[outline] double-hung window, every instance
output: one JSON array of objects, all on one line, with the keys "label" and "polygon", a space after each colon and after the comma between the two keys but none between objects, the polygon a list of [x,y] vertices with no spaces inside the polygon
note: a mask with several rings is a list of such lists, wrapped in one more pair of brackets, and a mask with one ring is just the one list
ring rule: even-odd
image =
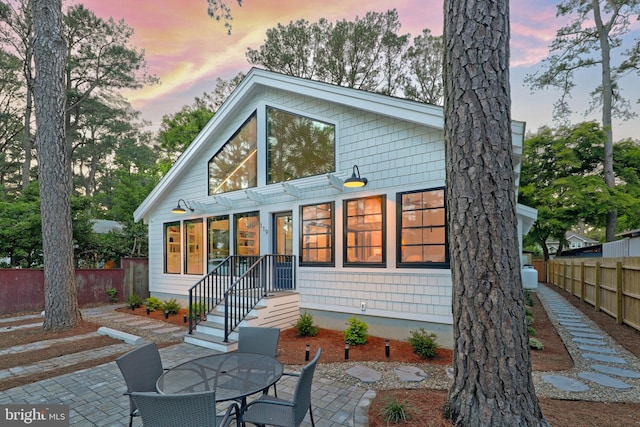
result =
[{"label": "double-hung window", "polygon": [[180,222],[172,222],[164,224],[165,257],[164,262],[164,272],[171,274],[181,274],[181,227]]},{"label": "double-hung window", "polygon": [[300,242],[301,253],[300,262],[300,266],[310,266],[314,265],[323,266],[334,266],[334,202],[302,206],[300,209],[301,213]]},{"label": "double-hung window", "polygon": [[385,196],[376,196],[344,201],[344,235],[345,239],[344,262],[345,266],[385,267],[386,263],[385,250],[386,245],[385,232]]},{"label": "double-hung window", "polygon": [[397,267],[416,267],[449,268],[449,256],[447,238],[445,192],[443,188],[402,193],[398,193],[398,223],[397,227],[398,233],[397,240],[398,244],[397,257]]}]

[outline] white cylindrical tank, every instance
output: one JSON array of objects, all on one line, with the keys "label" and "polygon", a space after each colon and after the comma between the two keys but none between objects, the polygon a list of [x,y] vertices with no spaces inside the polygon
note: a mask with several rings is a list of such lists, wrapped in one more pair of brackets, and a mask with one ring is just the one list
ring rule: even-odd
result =
[{"label": "white cylindrical tank", "polygon": [[538,273],[536,269],[531,265],[524,265],[521,271],[523,287],[528,290],[533,290],[537,289],[538,285]]}]

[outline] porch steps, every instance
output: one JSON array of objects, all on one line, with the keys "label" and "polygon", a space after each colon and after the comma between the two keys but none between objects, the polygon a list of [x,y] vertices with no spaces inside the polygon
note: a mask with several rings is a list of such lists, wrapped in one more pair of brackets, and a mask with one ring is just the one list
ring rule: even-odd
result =
[{"label": "porch steps", "polygon": [[[291,326],[299,317],[299,294],[295,292],[280,292],[268,295],[260,301],[259,305],[249,312],[248,316],[243,319],[238,327],[251,326],[277,327],[284,329]],[[224,342],[224,309],[220,307],[207,315],[207,319],[196,326],[196,330],[191,335],[187,334],[184,339],[185,342],[222,352],[229,352],[237,350],[237,328],[230,334],[228,342]]]}]

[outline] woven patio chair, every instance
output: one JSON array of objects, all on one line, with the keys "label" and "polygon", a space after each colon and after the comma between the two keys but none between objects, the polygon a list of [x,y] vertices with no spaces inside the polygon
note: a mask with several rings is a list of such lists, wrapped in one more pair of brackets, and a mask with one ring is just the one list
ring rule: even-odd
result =
[{"label": "woven patio chair", "polygon": [[193,393],[175,394],[166,394],[139,392],[132,392],[130,396],[137,406],[142,419],[143,427],[170,427],[187,426],[210,427],[226,427],[235,422],[237,426],[239,422],[239,408],[236,402],[227,407],[224,415],[216,416],[215,397],[215,391],[206,391]]},{"label": "woven patio chair", "polygon": [[[238,352],[258,354],[276,357],[277,353],[280,332],[280,328],[260,327],[240,327],[238,337]],[[277,398],[276,386],[274,383],[274,393]],[[263,391],[266,395],[268,388]]]},{"label": "woven patio chair", "polygon": [[126,395],[129,395],[130,411],[130,416],[129,427],[131,427],[133,422],[134,417],[139,415],[136,404],[130,397],[130,392],[156,392],[156,382],[163,373],[163,367],[159,352],[156,343],[150,343],[141,346],[117,358],[116,362],[124,378],[127,387],[127,391]]},{"label": "woven patio chair", "polygon": [[299,377],[293,396],[293,400],[289,401],[267,395],[263,395],[246,405],[241,416],[241,423],[250,422],[257,425],[266,425],[284,427],[298,427],[302,422],[308,409],[312,426],[316,427],[313,418],[311,403],[311,388],[315,369],[322,350],[319,348],[313,360],[303,368],[299,374],[285,374]]}]

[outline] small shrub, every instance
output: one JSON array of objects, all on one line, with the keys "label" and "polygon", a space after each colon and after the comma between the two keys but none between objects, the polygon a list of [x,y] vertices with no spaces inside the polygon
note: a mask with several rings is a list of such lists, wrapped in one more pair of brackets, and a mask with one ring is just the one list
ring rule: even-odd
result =
[{"label": "small shrub", "polygon": [[531,307],[535,306],[535,302],[529,290],[525,290],[524,292],[525,302],[526,306]]},{"label": "small shrub", "polygon": [[117,289],[115,288],[110,288],[106,290],[106,292],[108,296],[109,302],[113,303],[117,303],[118,302],[117,293]]},{"label": "small shrub", "polygon": [[544,348],[544,346],[540,340],[532,337],[530,337],[529,340],[529,347],[535,350],[543,350]]},{"label": "small shrub", "polygon": [[436,342],[437,335],[434,333],[429,333],[421,327],[417,330],[411,330],[411,336],[408,341],[414,352],[423,358],[435,358],[438,346]]},{"label": "small shrub", "polygon": [[191,315],[193,319],[197,319],[204,315],[206,311],[206,306],[204,302],[197,302],[192,304],[191,309]]},{"label": "small shrub", "polygon": [[528,316],[533,317],[533,312],[531,310],[529,306],[525,306],[525,316]]},{"label": "small shrub", "polygon": [[127,298],[126,302],[129,307],[133,309],[140,307],[143,305],[143,300],[140,296],[134,294],[132,295],[131,295]]},{"label": "small shrub", "polygon": [[409,404],[405,401],[399,401],[394,397],[388,400],[381,409],[380,414],[384,420],[387,424],[392,423],[396,424],[402,422],[406,422],[410,417],[408,413],[409,408]]},{"label": "small shrub", "polygon": [[368,326],[363,320],[359,319],[354,316],[347,320],[346,324],[350,326],[346,329],[343,334],[344,334],[345,343],[352,344],[350,345],[366,344],[368,335]]},{"label": "small shrub", "polygon": [[526,324],[528,326],[530,326],[534,324],[534,320],[533,316],[528,316],[528,314],[525,318]]},{"label": "small shrub", "polygon": [[536,336],[537,332],[532,326],[528,326],[527,328],[528,334],[531,338],[532,337]]},{"label": "small shrub", "polygon": [[144,304],[147,309],[152,312],[158,310],[162,305],[162,301],[155,297],[150,297],[146,299]]},{"label": "small shrub", "polygon": [[313,316],[307,312],[303,312],[297,322],[293,325],[297,332],[297,336],[304,337],[316,336],[318,332],[318,327],[313,324]]},{"label": "small shrub", "polygon": [[177,314],[181,307],[180,305],[175,298],[171,299],[163,302],[162,305],[161,309],[164,311],[168,311],[169,314]]}]

